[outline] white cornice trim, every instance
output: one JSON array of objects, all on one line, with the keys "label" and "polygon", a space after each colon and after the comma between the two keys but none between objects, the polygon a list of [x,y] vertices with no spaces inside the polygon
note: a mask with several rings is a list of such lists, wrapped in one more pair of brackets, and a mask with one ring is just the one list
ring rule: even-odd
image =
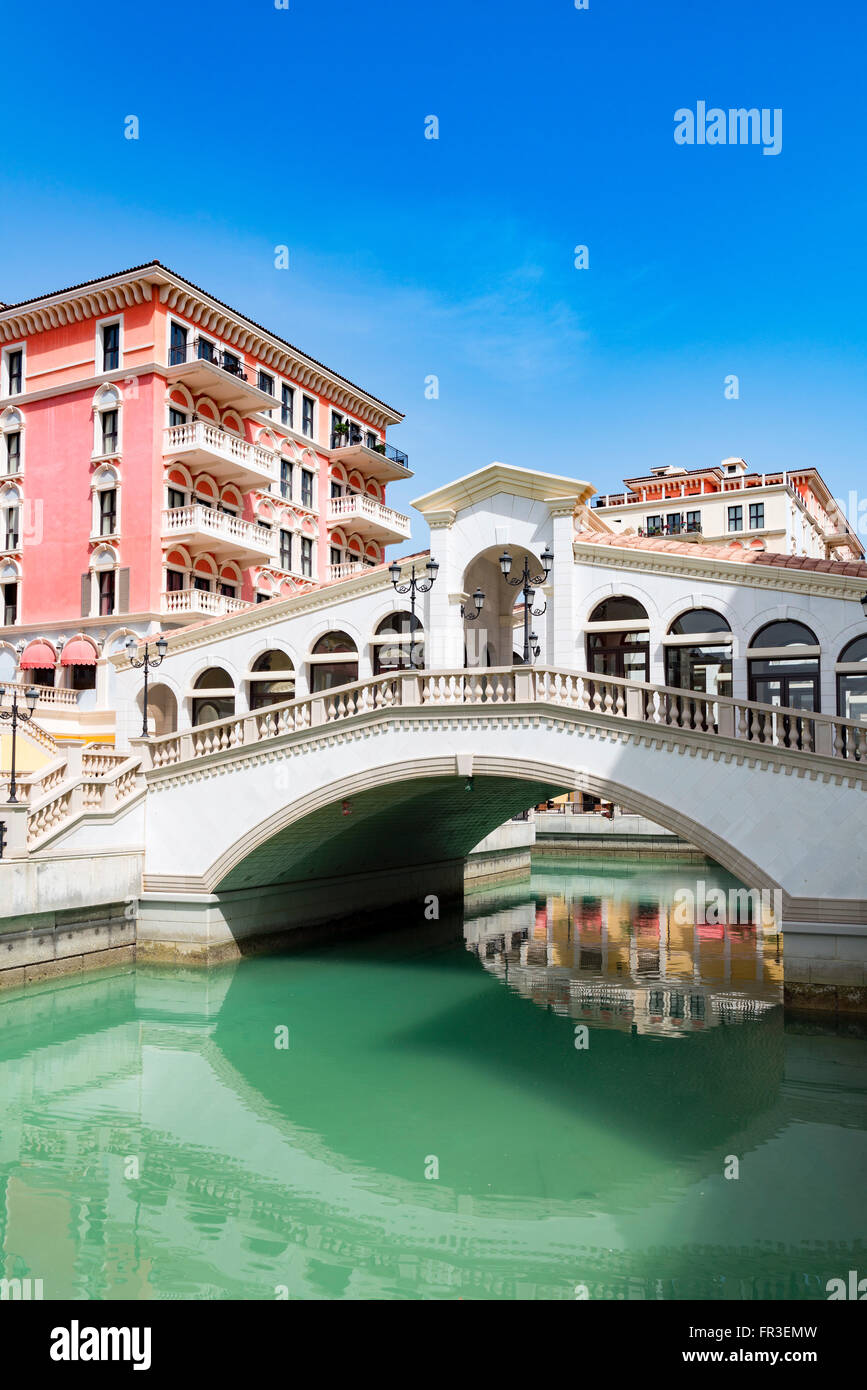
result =
[{"label": "white cornice trim", "polygon": [[526,497],[533,500],[562,502],[574,499],[575,506],[585,502],[596,492],[595,486],[587,482],[498,462],[492,463],[413,501],[411,505],[424,516],[451,511],[456,513],[500,493]]},{"label": "white cornice trim", "polygon": [[828,571],[814,571],[780,565],[759,565],[726,559],[659,551],[650,551],[573,541],[573,554],[576,561],[599,567],[636,571],[650,570],[678,577],[687,576],[762,589],[772,589],[784,595],[793,592],[827,597],[860,599],[865,589],[865,578],[848,575],[836,575]]}]

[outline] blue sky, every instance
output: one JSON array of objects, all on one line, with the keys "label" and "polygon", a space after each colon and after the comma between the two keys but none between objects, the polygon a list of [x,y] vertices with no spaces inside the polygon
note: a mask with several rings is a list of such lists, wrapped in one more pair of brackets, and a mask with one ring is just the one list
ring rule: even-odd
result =
[{"label": "blue sky", "polygon": [[[156,257],[407,413],[390,437],[408,452],[416,478],[391,490],[394,505],[494,459],[589,479],[603,492],[659,463],[705,466],[737,453],[759,470],[815,463],[839,496],[865,491],[865,116],[862,102],[867,10],[853,0],[823,6],[798,0],[730,0],[713,6],[649,0],[591,0],[586,12],[569,0],[441,0],[434,6],[399,0],[291,0],[285,12],[266,2],[105,8],[49,2],[4,15],[4,49],[14,57],[15,81],[3,83],[4,149],[0,175],[0,298],[8,303]],[[677,146],[673,112],[701,100],[711,106],[783,109],[783,151],[768,157],[756,146]],[[123,139],[124,117],[139,116],[140,140]],[[274,269],[274,246],[290,247],[290,270]],[[590,269],[574,269],[573,247],[589,246]],[[424,139],[425,116],[439,117],[439,140]],[[728,374],[739,376],[739,400],[723,397]],[[439,377],[439,399],[425,400],[425,377]]]}]

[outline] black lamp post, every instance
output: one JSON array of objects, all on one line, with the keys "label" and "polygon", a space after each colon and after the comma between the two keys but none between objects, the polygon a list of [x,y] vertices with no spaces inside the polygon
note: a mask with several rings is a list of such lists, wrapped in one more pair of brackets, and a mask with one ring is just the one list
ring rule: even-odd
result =
[{"label": "black lamp post", "polygon": [[860,601],[865,616],[867,616],[867,592],[862,597]]},{"label": "black lamp post", "polygon": [[439,567],[438,562],[431,556],[426,563],[427,579],[417,577],[415,564],[412,566],[410,579],[405,583],[401,583],[401,567],[398,561],[394,560],[389,567],[389,572],[395,592],[402,595],[409,593],[411,609],[411,664],[415,668],[414,656],[412,651],[416,616],[416,595],[429,592],[437,578]]},{"label": "black lamp post", "polygon": [[469,621],[474,621],[479,618],[484,607],[485,599],[484,591],[479,587],[474,592],[472,596],[475,606],[475,612],[469,613],[463,603],[461,606],[461,617]]},{"label": "black lamp post", "polygon": [[[25,693],[27,709],[18,707],[18,690],[12,687],[12,704],[10,709],[0,709],[0,719],[11,720],[11,770],[9,804],[17,804],[16,761],[17,727],[19,722],[24,723],[31,721],[39,696],[39,690],[32,685]],[[4,687],[0,686],[0,702],[4,694]]]},{"label": "black lamp post", "polygon": [[156,640],[157,656],[153,658],[150,654],[150,644],[146,641],[143,656],[138,660],[133,655],[137,646],[136,639],[132,636],[127,638],[125,645],[131,667],[144,670],[143,713],[142,738],[149,738],[148,723],[148,705],[149,671],[161,665],[166,654],[168,643],[166,636],[161,633]]},{"label": "black lamp post", "polygon": [[[542,608],[537,610],[532,606],[535,595],[535,586],[545,583],[549,576],[553,561],[553,554],[547,544],[541,556],[544,573],[536,576],[530,576],[528,557],[525,555],[522,574],[514,579],[509,578],[513,559],[505,550],[499,560],[503,576],[512,587],[521,586],[524,603],[524,634],[523,657],[524,664],[530,664],[531,654],[530,614],[541,616],[545,613],[547,604],[543,603]],[[540,649],[535,648],[536,656]]]}]

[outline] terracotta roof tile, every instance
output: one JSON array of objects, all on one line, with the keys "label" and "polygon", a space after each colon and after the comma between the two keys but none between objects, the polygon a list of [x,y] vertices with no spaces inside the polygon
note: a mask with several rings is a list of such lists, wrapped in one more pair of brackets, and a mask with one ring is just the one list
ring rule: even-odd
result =
[{"label": "terracotta roof tile", "polygon": [[792,555],[749,548],[737,543],[686,542],[667,537],[650,537],[633,534],[615,534],[605,535],[590,531],[577,531],[575,541],[584,544],[607,545],[620,548],[695,555],[741,563],[749,563],[820,572],[834,573],[867,579],[867,562],[839,561]]}]

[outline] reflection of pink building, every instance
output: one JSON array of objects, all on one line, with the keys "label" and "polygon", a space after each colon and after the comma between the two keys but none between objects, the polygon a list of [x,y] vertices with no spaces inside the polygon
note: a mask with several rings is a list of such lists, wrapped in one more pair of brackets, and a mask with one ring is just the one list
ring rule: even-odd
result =
[{"label": "reflection of pink building", "polygon": [[0,680],[13,678],[22,638],[26,648],[21,665],[44,684],[87,686],[96,653],[114,648],[129,631],[139,634],[226,613],[383,563],[386,545],[409,537],[410,520],[385,505],[386,483],[410,476],[405,456],[386,444],[386,428],[403,417],[379,400],[155,262],[0,310]]}]

